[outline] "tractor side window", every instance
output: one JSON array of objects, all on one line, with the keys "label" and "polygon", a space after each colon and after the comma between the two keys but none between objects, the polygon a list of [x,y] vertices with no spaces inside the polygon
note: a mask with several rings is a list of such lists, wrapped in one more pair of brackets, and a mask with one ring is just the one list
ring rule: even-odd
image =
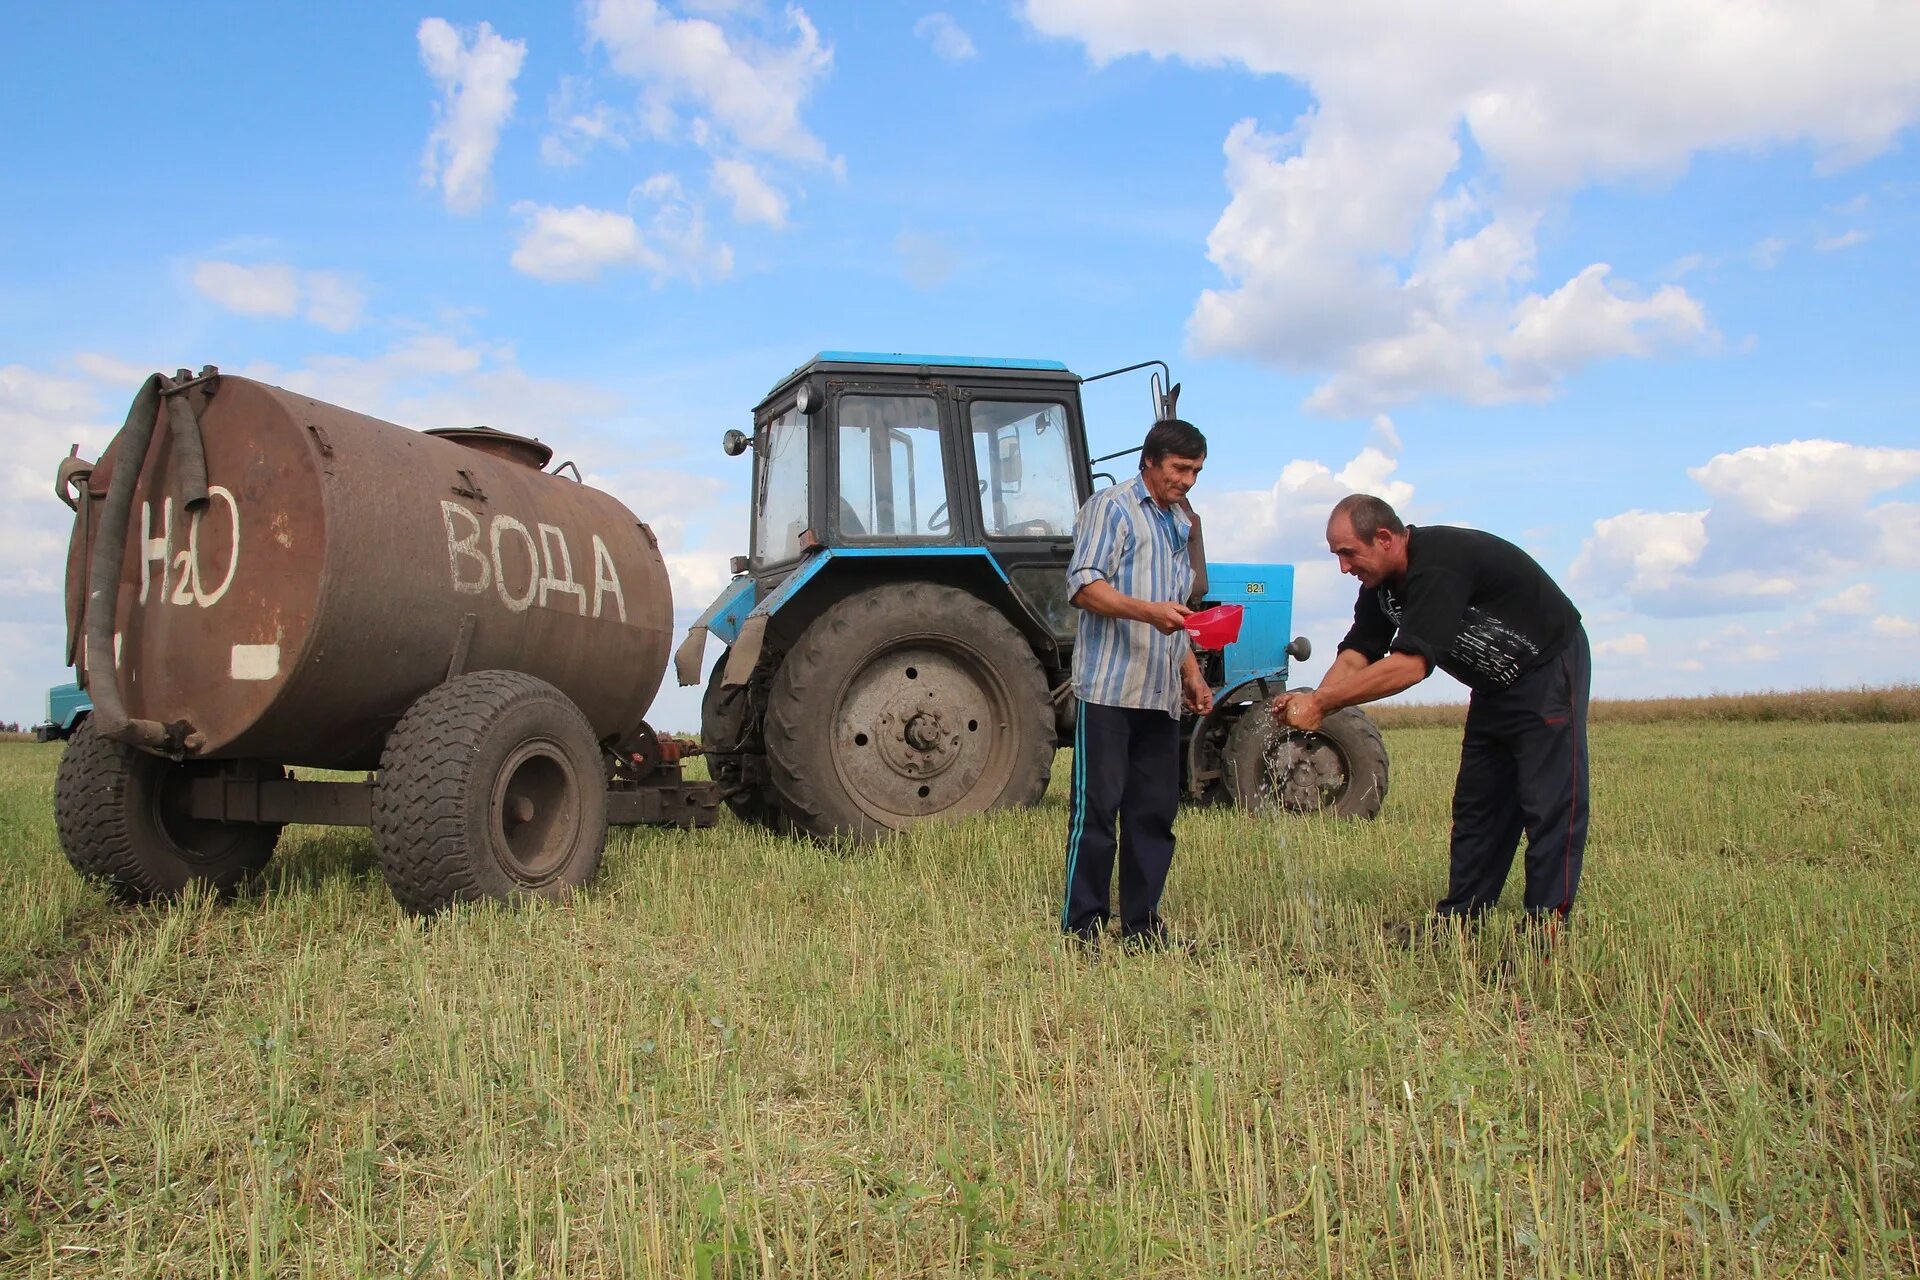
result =
[{"label": "tractor side window", "polygon": [[1064,406],[1056,402],[978,400],[970,404],[970,422],[983,522],[989,537],[1065,537],[1071,534],[1077,508]]},{"label": "tractor side window", "polygon": [[755,544],[756,561],[761,564],[775,564],[798,557],[801,551],[800,536],[808,525],[807,420],[797,409],[791,408],[767,424],[764,429],[765,455],[761,462],[759,491],[756,497],[757,522]]},{"label": "tractor side window", "polygon": [[943,538],[950,531],[937,402],[925,396],[846,394],[838,401],[838,533],[846,540]]}]

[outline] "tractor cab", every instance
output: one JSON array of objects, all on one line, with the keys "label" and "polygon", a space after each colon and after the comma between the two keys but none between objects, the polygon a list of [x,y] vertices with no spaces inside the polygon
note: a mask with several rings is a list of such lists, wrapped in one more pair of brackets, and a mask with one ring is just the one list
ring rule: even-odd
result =
[{"label": "tractor cab", "polygon": [[[735,815],[776,829],[867,838],[922,822],[1037,801],[1045,791],[1056,745],[1072,745],[1071,660],[1078,619],[1065,583],[1077,512],[1106,475],[1094,471],[1082,411],[1082,382],[1145,368],[1157,361],[1082,378],[1055,361],[827,351],[782,378],[754,410],[752,432],[727,431],[724,452],[753,458],[747,554],[732,558],[733,578],[695,623],[675,657],[680,684],[706,682],[701,732],[711,774]],[[1202,669],[1217,691],[1215,712],[1186,724],[1182,774],[1194,799],[1279,797],[1289,808],[1332,808],[1335,793],[1376,809],[1385,778],[1360,777],[1343,761],[1286,754],[1287,782],[1265,758],[1265,717],[1242,714],[1285,685],[1289,657],[1305,657],[1304,642],[1288,645],[1293,575],[1289,565],[1210,565],[1208,603],[1242,603],[1248,622],[1239,640],[1202,657]],[[1178,388],[1154,378],[1152,417],[1173,417]],[[1233,729],[1242,729],[1245,783],[1228,778]],[[707,639],[718,638],[725,652],[704,672]]]},{"label": "tractor cab", "polygon": [[803,560],[823,550],[861,560],[934,555],[987,556],[1042,629],[1070,641],[1074,620],[1065,598],[1063,571],[1070,551],[1075,513],[1091,492],[1078,378],[1056,361],[823,352],[782,380],[755,410],[753,436],[730,432],[726,449],[754,455],[750,549],[744,569],[761,593],[784,581]]}]

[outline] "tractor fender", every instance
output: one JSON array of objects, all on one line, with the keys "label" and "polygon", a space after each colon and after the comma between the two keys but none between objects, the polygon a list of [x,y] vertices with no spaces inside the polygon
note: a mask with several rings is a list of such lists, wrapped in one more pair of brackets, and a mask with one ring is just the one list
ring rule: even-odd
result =
[{"label": "tractor fender", "polygon": [[1057,640],[1014,588],[1000,564],[982,547],[823,548],[808,555],[776,588],[759,600],[740,622],[731,640],[722,686],[737,687],[749,682],[767,643],[770,627],[779,635],[796,636],[824,609],[853,592],[890,581],[925,581],[965,587],[1001,611],[1027,639],[1049,672],[1059,666]]},{"label": "tractor fender", "polygon": [[710,633],[720,639],[723,645],[730,645],[737,639],[743,622],[754,603],[754,582],[749,576],[740,575],[733,578],[692,625],[674,657],[676,678],[681,686],[695,685],[701,681],[706,640]]}]

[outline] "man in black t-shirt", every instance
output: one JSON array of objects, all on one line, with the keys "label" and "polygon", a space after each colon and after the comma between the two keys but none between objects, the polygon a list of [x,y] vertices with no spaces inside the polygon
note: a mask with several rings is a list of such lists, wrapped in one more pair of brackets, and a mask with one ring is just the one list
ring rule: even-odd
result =
[{"label": "man in black t-shirt", "polygon": [[1352,495],[1335,506],[1327,526],[1328,545],[1344,572],[1361,580],[1354,621],[1319,689],[1280,695],[1271,710],[1283,723],[1308,732],[1319,728],[1325,713],[1399,693],[1440,668],[1472,689],[1452,808],[1451,865],[1448,893],[1436,906],[1442,916],[1474,917],[1493,907],[1500,894],[1523,830],[1527,833],[1525,908],[1535,918],[1567,916],[1577,891],[1588,824],[1587,719],[1591,656],[1579,613],[1553,580],[1523,550],[1491,534],[1465,528],[1405,526],[1387,503],[1369,495]]}]

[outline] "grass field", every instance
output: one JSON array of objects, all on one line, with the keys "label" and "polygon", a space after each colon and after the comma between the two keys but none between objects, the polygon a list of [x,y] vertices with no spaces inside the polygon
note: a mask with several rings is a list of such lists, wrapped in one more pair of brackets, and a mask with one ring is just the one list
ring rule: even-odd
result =
[{"label": "grass field", "polygon": [[566,907],[463,911],[427,924],[402,917],[386,895],[364,833],[291,831],[257,893],[137,912],[116,910],[68,872],[48,808],[58,746],[0,748],[0,988],[0,1276],[1345,1276],[1883,1276],[1920,1274],[1920,729],[1911,723],[1598,723],[1594,729],[1594,830],[1577,927],[1550,958],[1520,945],[1505,914],[1479,936],[1412,953],[1385,946],[1380,925],[1423,913],[1441,886],[1455,731],[1393,729],[1394,789],[1377,824],[1258,820],[1228,810],[1185,814],[1167,910],[1202,955],[1076,958],[1055,937],[1066,768],[1043,807],[839,854],[743,829],[618,834],[596,889]]}]

